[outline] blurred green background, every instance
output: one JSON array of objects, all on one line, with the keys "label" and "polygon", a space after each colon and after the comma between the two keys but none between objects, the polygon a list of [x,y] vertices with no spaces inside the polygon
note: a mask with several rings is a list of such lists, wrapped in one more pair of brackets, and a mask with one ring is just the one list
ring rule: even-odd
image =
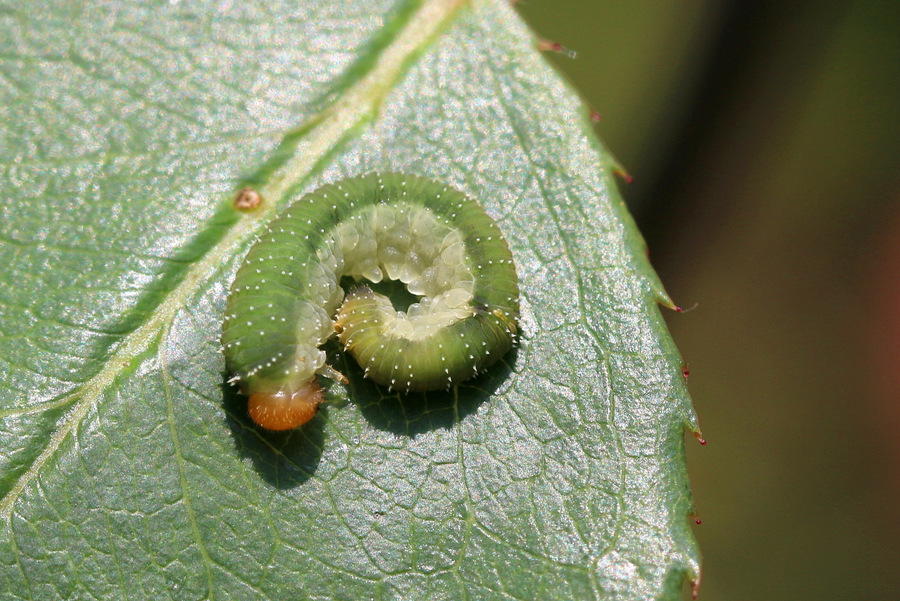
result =
[{"label": "blurred green background", "polygon": [[691,371],[690,385],[708,447],[688,441],[688,461],[701,525],[694,528],[704,555],[700,600],[900,600],[900,68],[900,1],[751,2],[688,0],[522,0],[516,6],[539,35],[577,51],[577,58],[547,53],[600,115],[597,133],[635,179],[632,184],[619,183],[648,242],[653,261],[675,302],[695,311],[666,318]]}]

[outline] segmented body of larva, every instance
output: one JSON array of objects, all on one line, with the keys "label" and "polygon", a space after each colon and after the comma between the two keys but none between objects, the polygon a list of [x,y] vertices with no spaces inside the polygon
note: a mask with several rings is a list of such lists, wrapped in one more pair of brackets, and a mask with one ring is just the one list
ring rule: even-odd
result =
[{"label": "segmented body of larva", "polygon": [[[311,419],[323,398],[316,374],[343,377],[327,365],[321,346],[335,334],[372,380],[401,392],[443,389],[473,376],[506,354],[515,343],[519,311],[517,278],[510,251],[499,229],[476,201],[441,183],[423,177],[394,173],[375,173],[328,184],[302,197],[271,223],[248,254],[236,276],[227,302],[222,341],[227,365],[233,380],[250,399],[250,416],[263,427],[276,430],[293,428]],[[404,311],[396,311],[388,298],[360,285],[346,294],[339,284],[342,276],[376,283],[386,278],[401,281],[419,300]]]}]

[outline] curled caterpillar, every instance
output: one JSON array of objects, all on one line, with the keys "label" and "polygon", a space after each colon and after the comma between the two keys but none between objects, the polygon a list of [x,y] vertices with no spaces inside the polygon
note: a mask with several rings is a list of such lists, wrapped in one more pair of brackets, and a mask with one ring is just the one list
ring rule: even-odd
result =
[{"label": "curled caterpillar", "polygon": [[[227,300],[222,339],[227,369],[248,399],[250,417],[264,428],[283,431],[310,421],[324,397],[316,374],[347,380],[327,364],[321,346],[335,334],[372,380],[389,388],[408,392],[442,389],[474,376],[507,353],[515,343],[519,313],[517,273],[508,246],[497,226],[476,201],[439,182],[417,176],[394,173],[375,173],[328,184],[302,197],[269,225],[239,268]],[[361,284],[346,294],[339,284],[343,276],[362,281],[400,280],[419,301],[398,312],[388,298]]]}]

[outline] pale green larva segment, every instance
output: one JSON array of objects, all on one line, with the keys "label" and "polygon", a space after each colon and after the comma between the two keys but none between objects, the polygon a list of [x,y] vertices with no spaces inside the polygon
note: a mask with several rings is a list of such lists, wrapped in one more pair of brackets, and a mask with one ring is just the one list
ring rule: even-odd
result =
[{"label": "pale green larva segment", "polygon": [[[338,331],[342,344],[359,362],[367,377],[396,390],[419,391],[443,388],[471,377],[507,353],[515,341],[518,312],[518,285],[512,257],[500,230],[478,203],[446,185],[422,177],[392,173],[367,175],[326,185],[300,199],[269,225],[238,270],[227,302],[222,341],[228,369],[245,393],[289,395],[310,385],[318,373],[329,372],[321,345]],[[388,299],[361,285],[346,296],[338,282],[345,276],[377,283],[385,278],[399,280],[420,300],[405,311],[396,311]]]}]

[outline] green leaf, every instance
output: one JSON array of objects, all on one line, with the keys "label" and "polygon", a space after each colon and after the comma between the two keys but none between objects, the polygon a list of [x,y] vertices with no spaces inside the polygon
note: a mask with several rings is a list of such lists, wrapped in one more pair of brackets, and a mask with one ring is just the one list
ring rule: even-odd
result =
[{"label": "green leaf", "polygon": [[[0,164],[6,200],[0,204],[0,586],[3,598],[428,599],[679,599],[684,579],[698,579],[698,552],[687,523],[692,506],[684,462],[684,427],[697,428],[675,350],[656,305],[669,304],[610,177],[611,160],[595,138],[582,103],[535,51],[535,39],[504,0],[449,0],[285,3],[55,2],[0,4]],[[327,181],[376,169],[419,173],[448,182],[480,199],[508,237],[521,277],[524,335],[520,347],[487,375],[447,392],[400,398],[371,385],[349,366],[351,386],[331,385],[326,408],[304,428],[284,434],[260,432],[246,418],[245,401],[227,385],[217,342],[226,286],[256,232],[300,193]],[[241,215],[230,206],[235,191],[249,182],[266,198],[260,210]]]}]

